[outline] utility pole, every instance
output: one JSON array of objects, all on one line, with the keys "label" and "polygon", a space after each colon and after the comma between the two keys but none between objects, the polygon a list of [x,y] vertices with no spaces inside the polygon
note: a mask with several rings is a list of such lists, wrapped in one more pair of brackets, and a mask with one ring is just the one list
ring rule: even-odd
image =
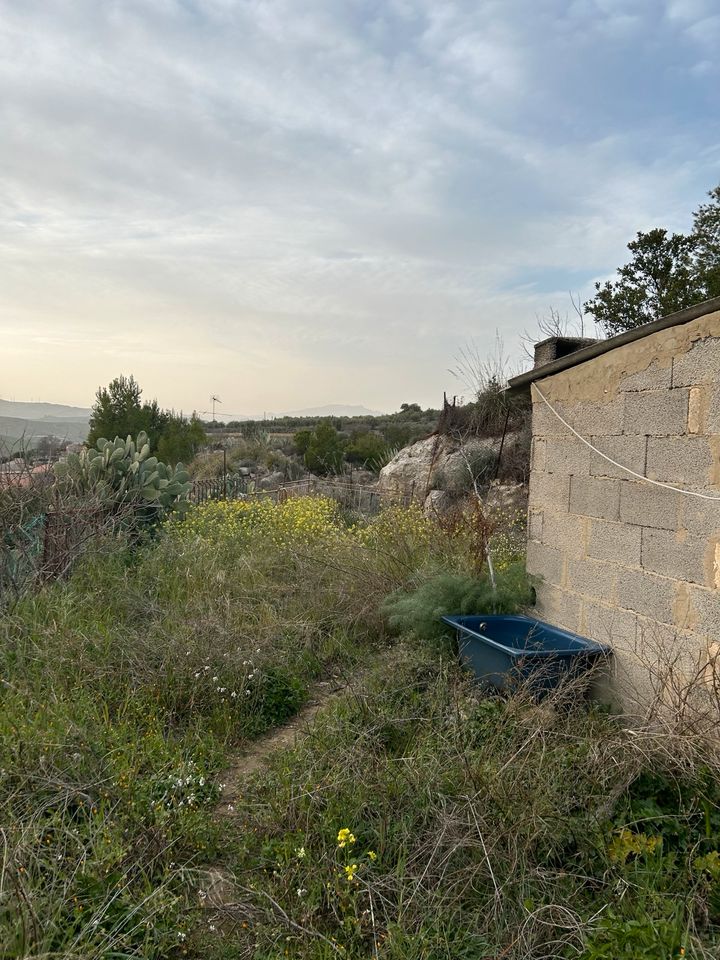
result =
[{"label": "utility pole", "polygon": [[212,409],[212,413],[213,425],[215,422],[215,407],[216,403],[223,403],[216,395],[211,395]]}]

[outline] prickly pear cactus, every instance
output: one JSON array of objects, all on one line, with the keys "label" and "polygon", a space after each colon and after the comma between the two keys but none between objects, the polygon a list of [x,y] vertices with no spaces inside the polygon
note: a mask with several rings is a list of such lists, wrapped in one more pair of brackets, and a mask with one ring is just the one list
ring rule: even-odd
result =
[{"label": "prickly pear cactus", "polygon": [[78,494],[91,494],[110,505],[137,503],[156,507],[148,513],[156,517],[171,511],[185,511],[189,504],[187,498],[190,487],[189,476],[183,465],[179,464],[173,469],[150,455],[150,447],[147,435],[142,431],[134,441],[130,435],[124,440],[117,436],[113,442],[100,437],[94,447],[84,449],[78,454],[70,454],[64,462],[56,464],[54,468],[58,483],[64,490]]}]

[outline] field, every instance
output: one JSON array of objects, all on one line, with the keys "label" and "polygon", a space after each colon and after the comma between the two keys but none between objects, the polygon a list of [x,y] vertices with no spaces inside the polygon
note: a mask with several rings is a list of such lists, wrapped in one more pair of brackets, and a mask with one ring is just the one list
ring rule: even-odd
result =
[{"label": "field", "polygon": [[[523,690],[507,700],[483,696],[459,666],[450,640],[437,629],[437,614],[457,603],[510,609],[527,598],[511,523],[505,518],[491,537],[500,581],[494,595],[479,565],[473,528],[428,522],[416,508],[386,510],[371,522],[342,513],[331,500],[299,498],[285,502],[210,503],[170,522],[148,543],[101,542],[69,578],[17,601],[0,622],[0,837],[0,945],[5,958],[206,958],[399,960],[565,958],[711,958],[720,951],[720,791],[717,755],[705,739],[688,729],[633,727],[566,690],[539,706]],[[319,702],[295,738],[263,739],[292,719],[311,699]]]}]

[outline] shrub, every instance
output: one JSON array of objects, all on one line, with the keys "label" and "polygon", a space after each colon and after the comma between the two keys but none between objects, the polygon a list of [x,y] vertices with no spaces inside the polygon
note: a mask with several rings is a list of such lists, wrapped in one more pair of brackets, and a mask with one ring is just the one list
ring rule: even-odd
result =
[{"label": "shrub", "polygon": [[423,583],[411,593],[400,591],[388,598],[383,605],[383,610],[392,628],[400,632],[411,632],[421,638],[430,640],[437,639],[448,634],[448,628],[439,618],[444,615],[514,614],[531,603],[532,595],[530,585],[521,563],[513,563],[497,574],[496,590],[487,576],[475,577],[465,575],[445,573]]},{"label": "shrub", "polygon": [[387,461],[388,455],[388,446],[381,436],[376,433],[366,432],[354,434],[345,450],[345,458],[348,462],[359,465],[371,470],[378,472]]}]

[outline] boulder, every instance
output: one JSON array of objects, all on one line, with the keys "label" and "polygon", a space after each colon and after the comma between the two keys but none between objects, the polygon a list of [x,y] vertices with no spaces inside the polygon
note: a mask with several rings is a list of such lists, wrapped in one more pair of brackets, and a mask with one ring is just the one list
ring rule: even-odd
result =
[{"label": "boulder", "polygon": [[491,475],[500,445],[499,438],[473,438],[462,444],[456,438],[440,435],[435,435],[403,448],[381,471],[378,482],[378,489],[382,494],[419,499],[423,501],[432,490],[440,489],[459,493],[472,486],[471,471],[483,469]]},{"label": "boulder", "polygon": [[258,488],[262,490],[272,490],[277,489],[285,480],[284,472],[276,471],[261,479],[258,484]]}]

